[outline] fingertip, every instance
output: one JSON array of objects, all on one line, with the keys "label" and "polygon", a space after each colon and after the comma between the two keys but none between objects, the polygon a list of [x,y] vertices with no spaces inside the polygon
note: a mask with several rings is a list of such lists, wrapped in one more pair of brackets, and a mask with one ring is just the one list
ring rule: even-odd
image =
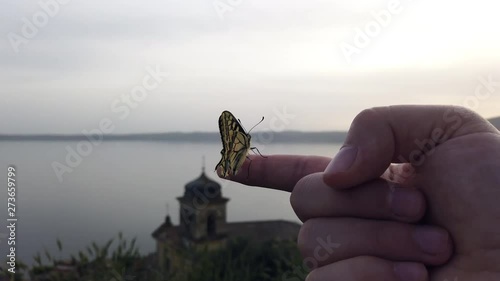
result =
[{"label": "fingertip", "polygon": [[419,263],[409,262],[399,262],[394,264],[393,269],[397,280],[406,281],[428,281],[428,273],[426,268],[423,264]]},{"label": "fingertip", "polygon": [[220,166],[216,167],[215,172],[218,177],[223,179],[225,178],[222,171],[220,167],[218,167]]},{"label": "fingertip", "polygon": [[399,187],[397,188],[391,188],[387,196],[387,200],[390,210],[394,217],[400,219],[404,221],[415,222],[419,220],[424,216],[426,208],[426,202],[424,196],[420,190],[412,188],[405,188]]},{"label": "fingertip", "polygon": [[359,149],[355,146],[343,146],[327,166],[325,170],[324,169],[323,179],[326,184],[332,187],[339,188],[345,188],[348,187],[342,184],[349,171],[355,163],[357,158]]},{"label": "fingertip", "polygon": [[[374,157],[374,155],[378,153],[372,148],[365,148],[361,146],[344,146],[331,161],[328,165],[323,174],[323,179],[324,183],[333,188],[342,189],[350,188],[380,177],[385,172],[391,161],[382,157]],[[373,151],[373,155],[367,152]]]},{"label": "fingertip", "polygon": [[391,114],[387,112],[387,108],[373,108],[362,111],[354,118],[343,146],[325,170],[324,180],[325,184],[339,189],[352,187],[374,179],[380,177],[389,165],[394,151],[393,132],[386,116]]},{"label": "fingertip", "polygon": [[325,173],[330,174],[334,174],[348,172],[355,162],[358,154],[358,148],[355,146],[343,146],[328,165],[325,170]]},{"label": "fingertip", "polygon": [[233,175],[224,171],[225,170],[220,167],[218,167],[215,171],[218,177],[221,179],[233,181],[237,181],[232,178],[235,177],[235,175]]}]

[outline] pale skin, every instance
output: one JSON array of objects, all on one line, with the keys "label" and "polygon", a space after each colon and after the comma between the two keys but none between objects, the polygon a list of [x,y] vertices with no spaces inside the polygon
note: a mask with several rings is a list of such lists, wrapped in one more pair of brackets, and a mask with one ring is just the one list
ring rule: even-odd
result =
[{"label": "pale skin", "polygon": [[[500,281],[500,132],[478,115],[463,108],[440,106],[392,106],[365,110],[354,119],[343,147],[334,159],[315,156],[269,155],[266,159],[256,155],[250,156],[252,163],[248,176],[247,167],[249,160],[231,180],[246,184],[291,192],[291,203],[297,215],[304,223],[299,234],[298,245],[304,257],[316,258],[317,265],[307,277],[307,281],[326,281],[331,280],[356,281]],[[318,252],[318,239],[329,237],[340,246],[330,253]]]}]

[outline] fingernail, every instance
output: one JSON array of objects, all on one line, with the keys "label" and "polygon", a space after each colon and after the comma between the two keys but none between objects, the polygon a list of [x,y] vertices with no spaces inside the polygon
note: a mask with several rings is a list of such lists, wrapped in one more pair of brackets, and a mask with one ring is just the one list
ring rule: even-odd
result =
[{"label": "fingernail", "polygon": [[394,267],[393,268],[396,276],[399,280],[404,281],[420,281],[427,280],[426,277],[427,275],[425,267],[423,265],[414,263],[395,263]]},{"label": "fingernail", "polygon": [[408,188],[395,188],[389,195],[389,201],[391,210],[393,214],[399,217],[408,218],[416,218],[421,212],[422,204],[421,199],[418,192]]},{"label": "fingernail", "polygon": [[423,252],[433,255],[439,254],[447,251],[449,244],[449,238],[448,234],[444,231],[436,229],[429,227],[419,227],[414,232],[414,238],[417,244]]},{"label": "fingernail", "polygon": [[347,146],[343,147],[339,151],[334,158],[329,164],[325,170],[325,173],[330,174],[345,172],[351,167],[355,160],[357,155],[358,149],[357,147]]}]

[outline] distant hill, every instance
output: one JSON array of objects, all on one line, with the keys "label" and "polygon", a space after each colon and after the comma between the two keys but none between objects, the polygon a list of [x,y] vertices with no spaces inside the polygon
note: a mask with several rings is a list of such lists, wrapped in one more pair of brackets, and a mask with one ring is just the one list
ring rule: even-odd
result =
[{"label": "distant hill", "polygon": [[[346,136],[347,132],[303,132],[295,131],[273,132],[256,132],[252,133],[252,141],[255,143],[328,143],[339,143],[343,142]],[[219,132],[193,132],[189,133],[171,132],[169,133],[128,134],[118,135],[106,135],[104,138],[105,141],[153,141],[176,142],[215,143],[221,141]],[[72,141],[89,140],[85,135],[50,135],[0,135],[0,141]]]},{"label": "distant hill", "polygon": [[487,120],[494,125],[499,131],[500,129],[500,117],[498,117],[489,119]]},{"label": "distant hill", "polygon": [[[341,143],[346,139],[347,132],[338,131],[316,132],[307,132],[293,131],[275,132],[266,131],[262,132],[256,132],[252,133],[252,139],[253,143],[336,143]],[[188,133],[176,132],[169,132],[167,133],[126,134],[105,135],[104,141],[152,141],[175,142],[213,143],[220,142],[220,136],[218,132],[192,132]],[[85,135],[65,135],[42,134],[38,135],[0,135],[0,141],[72,141],[89,140]],[[488,119],[496,128],[500,130],[500,117]]]}]

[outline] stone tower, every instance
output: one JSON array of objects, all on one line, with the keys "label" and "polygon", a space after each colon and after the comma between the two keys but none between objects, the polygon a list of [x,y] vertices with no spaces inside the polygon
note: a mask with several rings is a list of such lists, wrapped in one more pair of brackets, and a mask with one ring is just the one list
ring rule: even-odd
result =
[{"label": "stone tower", "polygon": [[180,204],[180,231],[184,245],[188,247],[205,248],[211,249],[220,247],[225,244],[227,234],[226,225],[226,205],[229,199],[222,196],[220,184],[212,180],[207,177],[203,168],[200,176],[196,179],[186,184],[183,196],[177,198]]}]

